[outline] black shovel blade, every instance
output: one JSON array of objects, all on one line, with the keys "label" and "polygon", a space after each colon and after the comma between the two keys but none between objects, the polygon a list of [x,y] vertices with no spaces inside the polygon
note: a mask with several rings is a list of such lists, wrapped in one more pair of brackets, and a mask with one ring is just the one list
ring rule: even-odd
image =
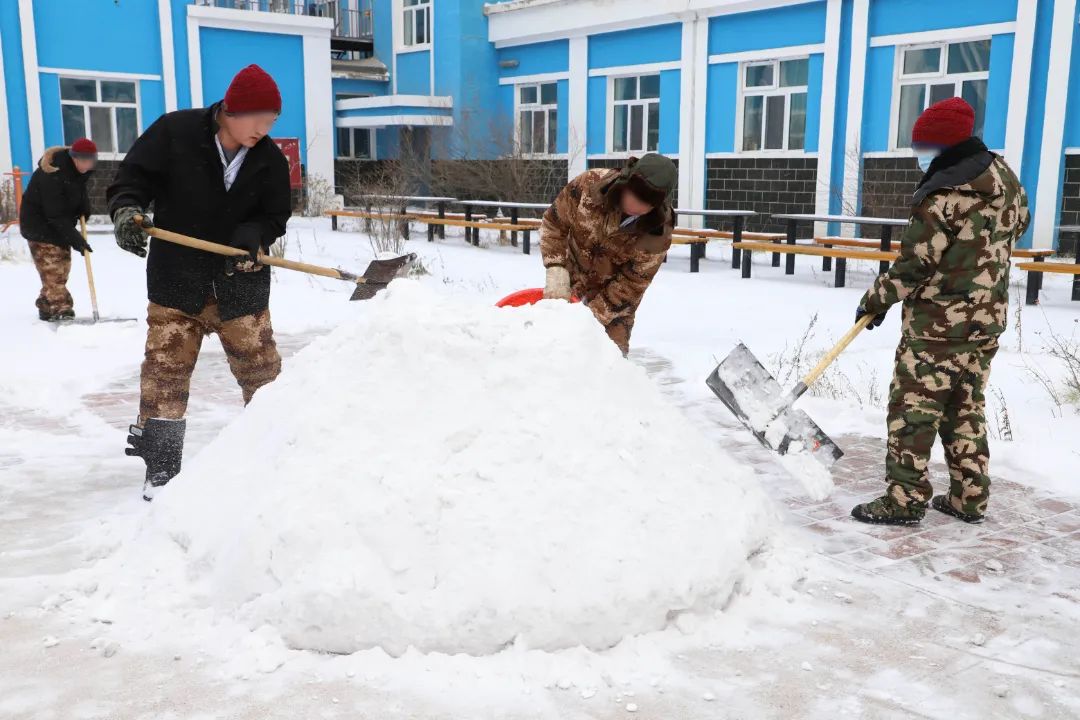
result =
[{"label": "black shovel blade", "polygon": [[765,447],[782,455],[797,452],[806,452],[825,467],[831,467],[844,453],[805,412],[791,406],[789,396],[768,371],[744,345],[740,344],[717,367],[705,382],[714,393]]},{"label": "black shovel blade", "polygon": [[391,281],[401,275],[416,258],[415,254],[410,253],[396,258],[372,261],[367,268],[362,276],[357,279],[357,285],[349,301],[365,300],[373,298],[377,293],[386,288]]}]

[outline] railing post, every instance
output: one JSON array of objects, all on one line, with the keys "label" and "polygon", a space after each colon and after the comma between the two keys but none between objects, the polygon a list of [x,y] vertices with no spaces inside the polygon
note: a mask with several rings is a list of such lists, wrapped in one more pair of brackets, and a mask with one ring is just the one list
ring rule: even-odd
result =
[{"label": "railing post", "polygon": [[[511,224],[516,226],[519,218],[519,210],[515,207],[510,208]],[[517,231],[511,231],[510,238],[512,247],[517,247],[518,244]]]},{"label": "railing post", "polygon": [[523,254],[528,255],[531,253],[531,242],[530,231],[529,229],[525,229],[522,234],[522,248]]},{"label": "railing post", "polygon": [[752,257],[752,252],[748,249],[743,249],[741,256],[741,277],[745,279],[751,277]]},{"label": "railing post", "polygon": [[[472,205],[465,205],[465,220],[467,224],[472,221]],[[472,243],[472,232],[474,229],[467,225],[465,227],[465,238],[467,243]]]},{"label": "railing post", "polygon": [[[446,202],[441,201],[437,204],[438,212],[438,216],[441,221],[445,219]],[[439,235],[440,239],[445,239],[445,224],[439,224]]]},{"label": "railing post", "polygon": [[331,214],[332,231],[338,231],[339,227],[338,222],[338,216],[335,214]]},{"label": "railing post", "polygon": [[[832,270],[832,257],[825,255],[827,256],[823,256],[822,267],[823,272],[828,272]],[[834,246],[827,244],[823,246],[826,250],[831,250]]]},{"label": "railing post", "polygon": [[690,247],[690,273],[699,273],[700,254],[701,252],[700,247],[704,244],[699,242],[691,242]]},{"label": "railing post", "polygon": [[838,257],[836,263],[834,287],[841,288],[846,287],[846,258],[842,257]]}]

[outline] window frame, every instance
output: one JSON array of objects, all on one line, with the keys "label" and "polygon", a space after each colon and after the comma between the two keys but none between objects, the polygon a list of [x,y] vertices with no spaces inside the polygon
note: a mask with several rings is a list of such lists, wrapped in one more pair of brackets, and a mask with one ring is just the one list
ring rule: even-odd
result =
[{"label": "window frame", "polygon": [[[559,118],[558,85],[557,79],[539,82],[526,82],[513,85],[514,97],[514,135],[515,147],[522,158],[554,158],[559,156],[558,149],[558,124]],[[526,152],[524,148],[524,139],[521,135],[521,117],[523,113],[534,114],[540,112],[545,114],[545,133],[550,133],[551,111],[554,111],[555,129],[555,138],[554,147],[549,152],[545,146],[544,152]],[[556,97],[554,103],[543,103],[542,98],[542,88],[545,84],[555,86]],[[537,96],[536,103],[521,103],[521,91],[528,88],[535,88]],[[530,116],[530,128],[533,122]]]},{"label": "window frame", "polygon": [[[343,130],[349,130],[349,147],[350,153],[346,155],[341,153],[341,145],[339,137],[335,136],[335,159],[348,160],[376,160],[376,142],[377,138],[375,128],[334,127],[336,134]],[[366,157],[357,157],[354,153],[357,130],[369,133],[369,142],[370,154]],[[372,97],[371,94],[343,92],[334,94],[334,103],[346,100]]]},{"label": "window frame", "polygon": [[[963,83],[971,81],[986,81],[989,92],[990,60],[988,59],[987,70],[963,73],[948,73],[949,46],[975,42],[989,42],[991,46],[990,50],[992,59],[993,40],[990,35],[949,39],[933,42],[916,43],[896,46],[894,58],[893,87],[890,112],[889,147],[890,152],[905,154],[914,154],[910,145],[902,146],[899,141],[901,98],[902,88],[906,86],[921,86],[925,88],[923,111],[930,105],[930,88],[935,85],[953,84],[954,92],[953,97],[962,97]],[[935,49],[940,49],[939,69],[935,72],[905,74],[903,68],[905,53],[914,50]],[[985,127],[986,106],[983,110],[984,129]]]},{"label": "window frame", "polygon": [[[84,133],[83,137],[89,138],[99,146],[98,159],[103,160],[123,160],[127,153],[118,151],[108,152],[101,150],[102,143],[93,137],[90,113],[90,107],[102,107],[110,109],[110,126],[114,147],[119,146],[119,131],[116,108],[135,108],[135,135],[136,139],[141,135],[143,127],[141,109],[141,84],[138,78],[125,77],[67,74],[58,75],[57,88],[59,98],[60,126],[62,139],[66,145],[64,122],[64,106],[82,106],[83,110]],[[96,101],[76,100],[64,100],[60,85],[63,80],[91,81],[95,83]],[[134,102],[102,101],[102,82],[130,83],[134,88]]]},{"label": "window frame", "polygon": [[[432,49],[434,24],[433,5],[433,0],[418,0],[417,5],[405,5],[404,0],[394,0],[396,26],[394,34],[396,51],[400,53],[423,51]],[[421,11],[425,13],[426,19],[426,37],[423,43],[411,42],[406,42],[405,33],[408,27],[415,27],[415,15]]]},{"label": "window frame", "polygon": [[[809,110],[809,68],[810,54],[780,57],[763,60],[748,60],[739,63],[739,74],[735,124],[735,146],[737,155],[752,156],[776,156],[796,154],[802,155],[813,154],[805,148],[809,139],[804,126],[803,148],[790,149],[791,105],[791,96],[799,94],[806,95],[807,114]],[[782,148],[765,149],[767,107],[769,97],[784,97],[784,116]],[[762,97],[762,121],[760,135],[760,149],[744,149],[744,133],[746,100],[750,97]],[[780,85],[781,71],[781,64],[789,61],[807,61],[807,83],[803,85],[785,87]],[[771,66],[773,70],[773,82],[767,86],[747,87],[746,82],[747,69],[757,66]],[[809,116],[805,124],[809,127]]]},{"label": "window frame", "polygon": [[[608,104],[607,111],[607,135],[606,150],[609,155],[628,156],[659,152],[660,141],[662,88],[660,87],[661,72],[641,72],[608,76],[607,91]],[[616,108],[620,106],[632,107],[642,105],[642,134],[643,146],[639,148],[630,147],[631,123],[629,119],[632,110],[627,109],[626,149],[615,150],[615,122]],[[615,96],[615,87],[618,80],[636,79],[636,98],[631,100],[617,100]],[[657,98],[640,98],[641,79],[648,77],[656,77],[658,85]],[[655,148],[649,148],[649,106],[653,104],[657,105],[657,142]]]}]

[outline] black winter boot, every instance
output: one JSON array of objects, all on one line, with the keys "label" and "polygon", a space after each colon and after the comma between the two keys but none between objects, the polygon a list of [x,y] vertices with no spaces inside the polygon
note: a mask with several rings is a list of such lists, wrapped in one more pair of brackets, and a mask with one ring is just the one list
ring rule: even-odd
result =
[{"label": "black winter boot", "polygon": [[146,464],[146,474],[143,493],[144,500],[151,501],[157,489],[163,487],[180,472],[186,426],[186,420],[175,420],[152,418],[147,420],[144,426],[130,425],[129,430],[128,443],[132,446],[125,449],[126,455],[142,457]]}]

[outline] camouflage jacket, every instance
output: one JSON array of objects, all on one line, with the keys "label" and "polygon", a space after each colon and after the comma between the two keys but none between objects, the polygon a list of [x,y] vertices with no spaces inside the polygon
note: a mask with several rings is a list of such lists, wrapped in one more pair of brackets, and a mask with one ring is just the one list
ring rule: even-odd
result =
[{"label": "camouflage jacket", "polygon": [[674,215],[667,204],[621,228],[624,218],[618,206],[618,198],[612,187],[619,170],[588,170],[573,180],[564,188],[544,215],[541,230],[541,250],[545,267],[562,266],[569,271],[573,293],[587,304],[614,342],[626,353],[637,309],[645,292],[659,269],[670,246]]},{"label": "camouflage jacket", "polygon": [[880,276],[862,298],[861,308],[878,315],[895,303],[903,302],[903,335],[920,340],[982,340],[999,336],[1007,325],[1009,273],[1014,242],[1025,232],[1030,219],[1026,192],[1003,158],[985,152],[983,165],[970,172],[970,167],[978,158],[969,159],[966,182],[949,184],[948,179],[934,177],[916,195],[912,215],[902,239],[900,257],[888,272]]}]

